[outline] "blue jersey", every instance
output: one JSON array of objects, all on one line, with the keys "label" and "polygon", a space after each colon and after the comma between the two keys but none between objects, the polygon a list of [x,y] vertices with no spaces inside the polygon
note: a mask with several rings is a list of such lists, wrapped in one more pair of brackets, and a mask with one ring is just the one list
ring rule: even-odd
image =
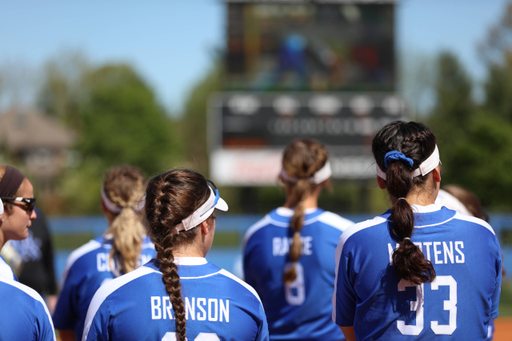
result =
[{"label": "blue jersey", "polygon": [[46,341],[55,341],[56,339],[50,314],[41,296],[34,290],[18,282],[0,276],[0,294],[1,298],[0,311],[0,320],[2,325],[0,329],[0,340]]},{"label": "blue jersey", "polygon": [[499,243],[492,228],[482,220],[461,214],[438,205],[422,206],[413,205],[415,227],[411,239],[432,263],[436,272],[435,281],[417,286],[398,277],[392,264],[392,252],[398,246],[389,222],[390,211],[376,218],[355,225],[346,230],[341,237],[336,251],[337,265],[337,274],[335,286],[333,320],[340,326],[353,326],[357,340],[487,340],[489,320],[497,317],[501,280],[501,253]]},{"label": "blue jersey", "polygon": [[[268,340],[268,329],[262,305],[254,289],[227,271],[219,268],[201,257],[175,258],[180,278],[181,291],[186,310],[186,332],[188,341],[217,340],[235,341]],[[125,341],[140,340],[175,340],[175,327],[174,312],[164,285],[157,261],[153,260],[135,271],[114,280],[99,289],[92,301],[88,311],[82,340],[120,340]]]},{"label": "blue jersey", "polygon": [[294,210],[281,207],[271,212],[247,231],[244,243],[244,274],[246,282],[254,287],[262,299],[267,316],[271,340],[318,340],[327,341],[344,339],[340,329],[331,321],[332,305],[329,293],[334,292],[335,264],[334,256],[338,240],[343,231],[354,223],[335,214],[320,209],[306,210],[301,236],[302,240],[302,253],[296,266],[297,278],[293,283],[284,286],[283,275],[290,261],[288,254],[293,231],[288,227]]},{"label": "blue jersey", "polygon": [[[59,296],[53,316],[55,328],[59,330],[75,330],[75,336],[76,340],[80,340],[83,330],[83,326],[88,306],[95,292],[100,286],[116,277],[108,263],[112,242],[110,235],[105,236],[101,236],[93,240],[72,252],[67,261],[63,277],[63,286]],[[154,246],[146,236],[143,244],[139,263],[143,264],[152,259],[156,254]]]}]

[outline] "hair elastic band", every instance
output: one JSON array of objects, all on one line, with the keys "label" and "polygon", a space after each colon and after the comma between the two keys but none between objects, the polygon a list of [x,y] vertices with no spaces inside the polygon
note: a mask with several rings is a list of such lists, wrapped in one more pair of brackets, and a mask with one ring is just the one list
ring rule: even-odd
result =
[{"label": "hair elastic band", "polygon": [[403,239],[404,241],[407,240],[411,240],[410,237],[404,237]]},{"label": "hair elastic band", "polygon": [[403,200],[407,201],[408,200],[404,197],[400,197],[396,200],[398,201],[399,200]]},{"label": "hair elastic band", "polygon": [[[419,176],[423,176],[429,173],[434,169],[440,164],[440,158],[439,151],[437,145],[436,145],[434,150],[431,155],[418,166],[418,168],[411,172],[411,176],[414,177]],[[376,163],[376,172],[378,176],[384,180],[386,180],[386,174]],[[391,160],[389,156],[387,161]],[[387,156],[391,152],[390,152],[385,155]],[[385,162],[386,165],[386,159]]]},{"label": "hair elastic band", "polygon": [[[319,184],[326,180],[330,178],[332,174],[331,166],[329,161],[327,161],[323,167],[316,172],[310,177],[306,178],[310,183]],[[286,181],[291,183],[295,183],[299,181],[299,179],[291,176],[286,172],[284,168],[282,168],[280,174],[281,178]]]}]

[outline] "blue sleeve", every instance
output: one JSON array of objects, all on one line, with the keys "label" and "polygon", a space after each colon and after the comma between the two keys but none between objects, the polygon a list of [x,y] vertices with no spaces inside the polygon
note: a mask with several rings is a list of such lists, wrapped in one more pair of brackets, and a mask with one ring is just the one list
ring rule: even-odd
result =
[{"label": "blue sleeve", "polygon": [[41,310],[38,314],[39,318],[38,318],[36,323],[37,333],[37,341],[55,341],[56,337],[54,329],[51,318],[47,309],[43,307],[41,302]]},{"label": "blue sleeve", "polygon": [[[104,301],[93,316],[91,321],[89,319],[89,315],[90,311],[88,311],[86,320],[85,321],[84,330],[83,334],[82,341],[90,340],[99,341],[106,341],[110,340],[110,334],[109,332],[110,328],[109,324],[112,320],[108,302]],[[91,322],[90,327],[91,328],[87,328],[89,321]],[[94,299],[91,303],[91,307],[93,305]]]},{"label": "blue sleeve", "polygon": [[59,295],[53,316],[53,321],[56,329],[65,330],[75,330],[78,317],[76,309],[77,305],[76,298],[76,287],[74,278],[73,273],[73,268],[71,267],[65,280],[62,290]]},{"label": "blue sleeve", "polygon": [[261,318],[257,337],[254,341],[268,341],[269,339],[269,335],[267,319],[262,305],[260,305],[260,314]]},{"label": "blue sleeve", "polygon": [[342,253],[339,258],[338,271],[335,284],[335,296],[333,299],[333,320],[338,326],[349,327],[354,325],[354,321],[356,306],[356,295],[352,279],[353,276],[350,272],[351,265],[349,259]]},{"label": "blue sleeve", "polygon": [[502,274],[502,258],[500,249],[498,243],[498,249],[499,253],[497,258],[496,260],[496,264],[495,266],[497,275],[495,285],[495,287],[492,298],[492,303],[491,318],[493,319],[497,317],[498,317],[498,310],[501,290]]}]

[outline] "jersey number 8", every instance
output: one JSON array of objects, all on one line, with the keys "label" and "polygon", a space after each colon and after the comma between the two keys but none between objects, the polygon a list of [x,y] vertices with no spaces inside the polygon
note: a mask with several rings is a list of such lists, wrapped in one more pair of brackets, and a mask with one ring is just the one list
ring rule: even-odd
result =
[{"label": "jersey number 8", "polygon": [[[298,262],[295,263],[296,275],[296,279],[291,283],[285,286],[285,296],[286,300],[289,305],[298,306],[303,304],[305,300],[305,291],[304,274],[304,270],[302,265]],[[285,269],[287,270],[293,263],[287,263]]]}]

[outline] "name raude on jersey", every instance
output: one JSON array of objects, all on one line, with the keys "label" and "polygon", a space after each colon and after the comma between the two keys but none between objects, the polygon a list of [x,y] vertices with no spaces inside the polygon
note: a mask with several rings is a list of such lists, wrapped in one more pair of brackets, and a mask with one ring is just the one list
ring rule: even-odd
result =
[{"label": "name raude on jersey", "polygon": [[[99,252],[101,253],[97,253],[96,257],[97,265],[97,271],[100,272],[111,272],[113,267],[116,271],[117,270],[118,264],[112,260],[111,261],[112,268],[108,263],[111,254],[107,253]],[[140,263],[141,265],[146,263],[150,261],[152,257],[149,255],[141,254],[140,257]]]},{"label": "name raude on jersey", "polygon": [[[282,256],[288,254],[291,242],[292,242],[292,238],[284,237],[274,237],[272,241],[273,256]],[[302,246],[302,250],[301,255],[312,255],[312,244],[313,236],[301,236]]]},{"label": "name raude on jersey", "polygon": [[[432,242],[414,242],[415,245],[419,247],[427,259],[434,264],[458,264],[465,263],[465,256],[463,252],[464,246],[464,241],[434,241]],[[388,242],[388,248],[390,264],[391,266],[393,264],[392,257],[394,250],[400,246],[397,242],[394,249],[392,244]]]},{"label": "name raude on jersey", "polygon": [[[184,297],[186,317],[186,320],[191,320],[217,322],[230,322],[229,309],[229,300],[215,298],[193,297]],[[166,319],[173,320],[174,318],[172,305],[169,296],[150,296],[151,306],[151,312],[152,320],[157,320]]]}]

